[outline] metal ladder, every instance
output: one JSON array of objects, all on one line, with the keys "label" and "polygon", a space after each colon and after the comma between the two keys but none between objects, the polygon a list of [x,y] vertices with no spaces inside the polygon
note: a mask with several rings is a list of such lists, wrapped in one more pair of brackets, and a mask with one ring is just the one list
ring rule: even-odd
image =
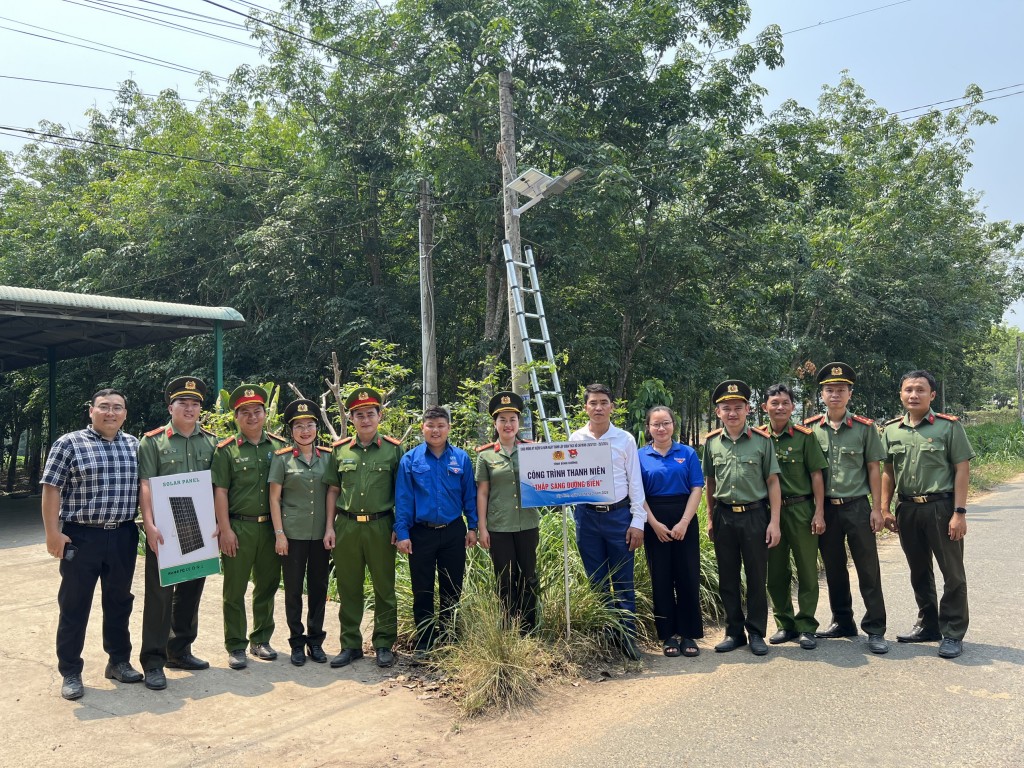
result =
[{"label": "metal ladder", "polygon": [[[538,420],[541,424],[546,442],[552,442],[550,424],[561,424],[565,440],[570,433],[569,423],[546,320],[538,277],[531,246],[524,247],[525,261],[519,262],[515,261],[509,241],[505,239],[502,244],[515,315],[523,344],[524,358],[529,367],[529,379],[532,399],[535,405]],[[534,346],[543,348],[543,354],[547,361],[550,380],[548,388],[542,388],[537,366],[532,365],[535,361]],[[533,321],[540,336],[530,335],[528,321]],[[524,269],[528,288],[520,284],[519,269]],[[533,298],[533,311],[526,311],[526,298]]]}]

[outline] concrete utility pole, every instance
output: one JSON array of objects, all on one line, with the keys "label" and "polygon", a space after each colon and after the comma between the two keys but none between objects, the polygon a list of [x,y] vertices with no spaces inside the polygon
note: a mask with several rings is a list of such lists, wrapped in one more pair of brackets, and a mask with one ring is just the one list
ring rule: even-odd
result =
[{"label": "concrete utility pole", "polygon": [[[501,141],[496,152],[502,168],[503,198],[503,210],[505,235],[511,246],[513,257],[517,262],[522,260],[519,218],[514,212],[517,205],[517,193],[508,186],[517,178],[517,168],[515,138],[515,118],[512,99],[512,74],[503,70],[499,75],[499,112]],[[510,362],[513,374],[512,389],[518,394],[528,393],[528,383],[525,375],[517,374],[525,364],[525,354],[514,310],[510,287],[507,299],[509,311]]]},{"label": "concrete utility pole", "polygon": [[419,266],[421,309],[421,351],[423,374],[422,382],[423,404],[424,410],[438,405],[438,396],[436,358],[436,342],[434,316],[432,267],[432,253],[434,246],[433,232],[432,199],[429,181],[422,178],[419,183],[420,202],[419,249]]},{"label": "concrete utility pole", "polygon": [[1018,413],[1021,423],[1024,424],[1024,367],[1022,367],[1022,340],[1019,332],[1016,339],[1016,376]]}]

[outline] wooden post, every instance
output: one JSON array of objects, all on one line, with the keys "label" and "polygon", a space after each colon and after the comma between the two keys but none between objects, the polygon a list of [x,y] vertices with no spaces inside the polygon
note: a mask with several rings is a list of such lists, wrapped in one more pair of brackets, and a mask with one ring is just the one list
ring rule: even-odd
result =
[{"label": "wooden post", "polygon": [[1016,340],[1016,373],[1018,413],[1021,423],[1024,424],[1024,367],[1022,367],[1022,340],[1021,333],[1018,332]]},{"label": "wooden post", "polygon": [[[517,205],[517,194],[507,186],[517,177],[515,137],[515,119],[512,98],[512,77],[510,72],[503,71],[499,73],[499,112],[501,141],[497,152],[502,170],[503,198],[503,211],[505,235],[510,244],[514,261],[522,261],[519,219],[513,212]],[[529,393],[526,376],[522,373],[525,362],[525,355],[516,317],[510,287],[508,296],[510,355],[512,377],[512,390],[519,394]],[[520,285],[522,280],[520,270]]]},{"label": "wooden post", "polygon": [[433,204],[429,181],[422,178],[419,183],[420,200],[419,253],[419,266],[421,309],[421,351],[423,375],[422,381],[423,405],[424,410],[438,405],[438,397],[435,324],[433,294],[432,265],[432,253],[434,245],[432,209]]}]

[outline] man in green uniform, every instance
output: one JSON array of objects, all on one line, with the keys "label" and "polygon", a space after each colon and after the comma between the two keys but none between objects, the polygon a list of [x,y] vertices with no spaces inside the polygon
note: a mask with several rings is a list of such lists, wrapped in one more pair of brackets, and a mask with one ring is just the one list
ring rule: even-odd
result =
[{"label": "man in green uniform", "polygon": [[[764,641],[767,625],[768,603],[766,589],[768,550],[778,545],[780,538],[781,496],[778,461],[769,434],[759,428],[746,426],[751,390],[747,384],[738,380],[725,380],[712,393],[717,415],[725,427],[707,434],[702,463],[706,484],[706,504],[709,511],[708,534],[714,543],[719,572],[719,590],[726,614],[726,637],[714,647],[716,652],[728,652],[749,643],[752,654],[767,655],[768,647]],[[746,618],[743,609],[740,585],[741,564],[746,577]]]},{"label": "man in green uniform", "polygon": [[138,459],[140,487],[139,498],[146,541],[145,592],[140,659],[147,689],[158,690],[166,688],[165,666],[190,670],[204,670],[210,663],[193,655],[190,647],[197,637],[199,605],[206,578],[194,579],[163,588],[160,583],[157,553],[164,539],[154,520],[150,479],[159,476],[208,470],[211,466],[216,440],[215,436],[198,424],[207,388],[201,379],[194,377],[178,377],[169,382],[164,392],[171,421],[166,425],[146,433],[140,441]]},{"label": "man in green uniform", "polygon": [[892,520],[892,514],[881,512],[881,485],[880,462],[885,456],[877,428],[872,420],[852,413],[848,408],[857,376],[851,366],[842,362],[832,362],[821,368],[816,378],[828,412],[807,419],[804,424],[812,428],[828,462],[825,474],[825,530],[818,540],[825,569],[833,621],[826,630],[816,633],[819,638],[856,637],[857,630],[854,620],[846,551],[847,542],[855,565],[866,611],[860,626],[868,636],[868,647],[873,653],[884,654],[889,650],[885,639],[886,617],[875,534]]},{"label": "man in green uniform", "polygon": [[[281,565],[275,550],[275,540],[269,506],[269,470],[274,452],[288,445],[283,437],[265,432],[267,392],[257,385],[243,384],[231,393],[229,400],[239,432],[217,444],[211,468],[222,561],[225,643],[231,669],[244,669],[247,664],[245,649],[247,641],[251,655],[264,660],[276,660],[277,652],[268,644],[274,629],[274,598],[280,581]],[[244,599],[251,573],[253,584],[253,629],[248,638]]]},{"label": "man in green uniform", "polygon": [[[824,529],[824,485],[822,471],[828,464],[811,429],[791,422],[794,406],[791,390],[784,384],[776,384],[768,388],[763,408],[769,417],[769,424],[764,427],[773,440],[779,465],[783,509],[780,523],[781,537],[779,545],[768,552],[767,589],[772,602],[778,630],[768,641],[774,645],[797,639],[802,649],[812,650],[818,646],[813,634],[819,626],[815,616],[819,592],[817,563],[818,536]],[[791,593],[792,576],[791,553],[797,576],[798,590],[797,600],[798,610],[794,617]]]},{"label": "man in green uniform", "polygon": [[[960,657],[969,619],[963,541],[967,531],[966,504],[969,480],[969,462],[976,455],[957,417],[932,412],[931,405],[936,395],[936,381],[928,371],[916,370],[905,374],[900,381],[900,395],[906,414],[887,423],[883,432],[883,444],[886,454],[882,487],[882,508],[888,510],[894,494],[898,497],[895,522],[910,570],[911,582],[919,608],[918,621],[908,634],[896,636],[899,642],[923,642],[941,640],[938,651],[940,658]],[[933,556],[945,580],[942,600],[938,602],[932,563]]]},{"label": "man in green uniform", "polygon": [[323,544],[333,552],[340,605],[341,651],[331,662],[331,667],[341,667],[363,657],[361,623],[364,611],[364,573],[369,570],[374,590],[374,626],[372,642],[376,652],[376,665],[389,668],[396,661],[392,649],[397,637],[397,600],[395,590],[395,552],[393,531],[396,475],[402,452],[400,440],[378,433],[382,406],[382,395],[372,388],[364,387],[352,391],[344,404],[357,434],[336,442],[323,478],[328,487],[326,499],[327,523]]}]

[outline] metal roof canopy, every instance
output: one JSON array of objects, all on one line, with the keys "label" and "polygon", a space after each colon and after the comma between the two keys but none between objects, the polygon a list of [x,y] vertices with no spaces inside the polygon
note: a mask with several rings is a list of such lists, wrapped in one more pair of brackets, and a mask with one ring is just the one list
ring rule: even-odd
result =
[{"label": "metal roof canopy", "polygon": [[151,344],[163,341],[211,332],[215,334],[215,367],[217,392],[222,386],[223,374],[222,351],[222,330],[245,326],[245,318],[231,307],[209,307],[5,286],[0,286],[0,373],[47,363],[50,367],[50,409],[55,410],[56,395],[54,388],[56,361]]}]

